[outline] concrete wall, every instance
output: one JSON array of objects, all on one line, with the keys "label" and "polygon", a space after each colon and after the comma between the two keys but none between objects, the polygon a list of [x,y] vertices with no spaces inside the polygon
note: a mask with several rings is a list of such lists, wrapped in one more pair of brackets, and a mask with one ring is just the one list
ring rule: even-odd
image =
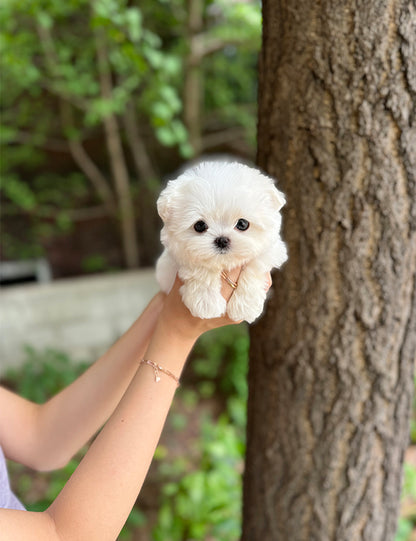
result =
[{"label": "concrete wall", "polygon": [[137,317],[158,289],[152,269],[61,280],[45,284],[28,284],[0,289],[0,376],[8,366],[19,366],[24,360],[24,345],[29,345],[37,349],[51,348],[66,352],[73,358],[79,360],[93,360],[98,356],[120,336]]}]

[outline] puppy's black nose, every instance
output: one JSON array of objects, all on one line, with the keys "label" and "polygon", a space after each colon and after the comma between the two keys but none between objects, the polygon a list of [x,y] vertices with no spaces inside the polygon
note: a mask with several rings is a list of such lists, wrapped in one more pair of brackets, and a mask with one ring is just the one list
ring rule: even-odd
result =
[{"label": "puppy's black nose", "polygon": [[230,243],[230,239],[226,237],[220,236],[222,237],[217,237],[214,242],[216,246],[220,249],[228,249]]}]

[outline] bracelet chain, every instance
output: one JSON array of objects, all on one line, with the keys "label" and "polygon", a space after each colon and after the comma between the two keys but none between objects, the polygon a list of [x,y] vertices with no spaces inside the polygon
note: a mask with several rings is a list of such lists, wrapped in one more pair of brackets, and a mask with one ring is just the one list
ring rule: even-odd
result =
[{"label": "bracelet chain", "polygon": [[170,371],[164,368],[160,365],[152,361],[147,359],[143,359],[142,361],[141,359],[140,365],[142,364],[146,364],[153,368],[155,377],[155,382],[157,383],[161,380],[159,372],[160,373],[161,372],[173,379],[176,383],[179,388],[180,382],[179,378]]}]

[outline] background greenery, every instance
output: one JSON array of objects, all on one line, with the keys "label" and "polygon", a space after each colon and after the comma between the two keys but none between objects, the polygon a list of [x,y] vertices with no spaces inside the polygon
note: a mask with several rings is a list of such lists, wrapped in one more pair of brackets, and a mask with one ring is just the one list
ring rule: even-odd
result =
[{"label": "background greenery", "polygon": [[[1,248],[3,257],[17,259],[47,254],[51,238],[69,234],[81,223],[99,219],[110,221],[117,233],[122,253],[115,265],[122,267],[153,263],[154,246],[158,249],[158,224],[154,203],[162,181],[187,159],[211,152],[232,152],[245,157],[254,156],[257,82],[256,69],[261,30],[260,1],[195,0],[189,4],[184,0],[147,0],[138,2],[123,0],[4,0],[0,5],[0,49],[2,129],[0,133],[2,220]],[[104,270],[114,265],[105,248],[96,253],[92,245],[88,259],[78,271]],[[136,248],[139,257],[128,259]]]}]

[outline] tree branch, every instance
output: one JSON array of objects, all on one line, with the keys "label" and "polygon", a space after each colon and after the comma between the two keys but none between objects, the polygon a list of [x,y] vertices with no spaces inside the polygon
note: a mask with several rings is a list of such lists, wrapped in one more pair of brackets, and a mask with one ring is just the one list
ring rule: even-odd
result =
[{"label": "tree branch", "polygon": [[227,39],[210,37],[208,33],[204,32],[193,36],[193,43],[189,60],[192,65],[199,64],[203,59],[205,57],[215,53],[223,49],[227,46],[233,45],[237,46],[247,41],[244,39]]},{"label": "tree branch", "polygon": [[13,142],[25,144],[30,144],[35,147],[39,147],[49,151],[60,152],[68,152],[68,144],[66,140],[53,139],[49,138],[42,143],[38,143],[34,140],[35,134],[23,131],[19,131],[16,133],[16,137],[11,138],[9,142]]},{"label": "tree branch", "polygon": [[[81,221],[105,217],[113,214],[108,212],[108,208],[105,204],[96,206],[73,209],[65,209],[64,212],[74,221]],[[50,208],[46,206],[36,206],[36,212],[37,216],[41,216],[43,218],[56,218],[57,214],[56,208]],[[16,208],[14,205],[5,203],[2,207],[3,215],[14,216],[16,215]]]},{"label": "tree branch", "polygon": [[[67,144],[73,159],[93,185],[100,197],[105,203],[110,212],[114,212],[114,198],[106,179],[98,168],[88,155],[80,142],[67,137]],[[47,66],[52,76],[55,72],[55,67],[59,61],[55,48],[52,37],[48,29],[39,24],[37,24],[37,31],[46,60]],[[64,129],[64,134],[67,130],[64,128],[70,128],[73,132],[74,123],[70,101],[67,92],[58,93],[54,89],[48,89],[57,95],[59,102],[61,122]]]},{"label": "tree branch", "polygon": [[[135,225],[134,209],[131,197],[129,177],[122,146],[121,138],[117,119],[115,113],[109,113],[103,120],[109,157],[119,204],[124,255],[128,269],[139,266],[139,257],[137,236]],[[107,100],[111,101],[113,97],[113,87],[104,33],[99,29],[95,29],[95,43],[98,62],[100,88],[102,97]]]},{"label": "tree branch", "polygon": [[152,179],[156,179],[158,175],[155,170],[148,155],[146,147],[137,124],[136,114],[132,102],[129,102],[123,116],[123,122],[127,136],[127,140],[131,151],[138,176],[145,181]]},{"label": "tree branch", "polygon": [[115,209],[114,199],[113,194],[108,185],[106,179],[88,155],[81,144],[77,141],[69,140],[68,145],[73,159],[91,182],[102,200],[105,202],[107,207],[113,212]]},{"label": "tree branch", "polygon": [[223,130],[218,132],[207,134],[202,137],[202,148],[204,151],[216,146],[219,146],[225,143],[233,142],[237,139],[244,139],[244,128],[240,127],[236,127]]},{"label": "tree branch", "polygon": [[[46,66],[52,81],[56,78],[56,70],[55,66],[59,65],[59,60],[50,30],[37,23],[36,27],[39,38],[44,54],[46,61]],[[78,97],[74,97],[62,89],[58,90],[52,85],[47,83],[40,83],[41,87],[59,98],[64,99],[72,103],[77,107],[85,111],[88,107],[88,103]]]}]

